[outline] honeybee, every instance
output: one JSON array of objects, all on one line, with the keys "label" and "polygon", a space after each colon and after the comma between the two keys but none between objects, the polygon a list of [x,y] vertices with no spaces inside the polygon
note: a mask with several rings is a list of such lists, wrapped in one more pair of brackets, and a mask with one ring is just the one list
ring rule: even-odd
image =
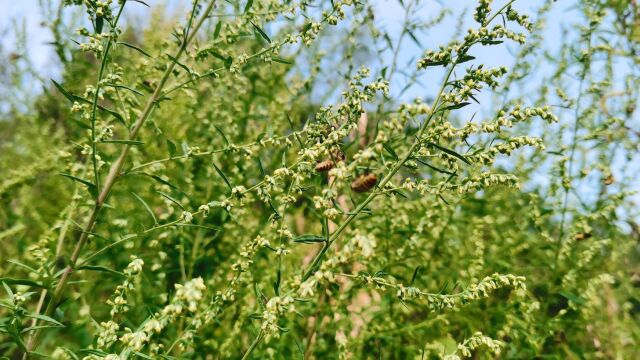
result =
[{"label": "honeybee", "polygon": [[330,170],[334,167],[334,163],[332,160],[328,159],[320,162],[316,164],[315,170],[318,172],[325,172]]},{"label": "honeybee", "polygon": [[326,159],[322,161],[317,163],[315,170],[318,172],[325,172],[330,170],[334,167],[336,162],[345,161],[346,157],[344,153],[341,149],[334,149],[331,151],[332,159]]},{"label": "honeybee", "polygon": [[345,154],[340,148],[335,148],[337,149],[333,149],[332,154],[333,158],[338,162],[343,161],[346,159],[346,155]]},{"label": "honeybee", "polygon": [[372,173],[367,174],[359,176],[352,182],[351,187],[354,191],[359,193],[368,191],[376,185],[377,181],[377,176]]},{"label": "honeybee", "polygon": [[577,241],[581,241],[589,238],[593,235],[592,234],[587,232],[588,233],[580,232],[576,234],[575,233],[574,239]]},{"label": "honeybee", "polygon": [[614,179],[613,175],[609,175],[604,179],[604,183],[607,187],[608,186],[614,183],[615,179]]}]

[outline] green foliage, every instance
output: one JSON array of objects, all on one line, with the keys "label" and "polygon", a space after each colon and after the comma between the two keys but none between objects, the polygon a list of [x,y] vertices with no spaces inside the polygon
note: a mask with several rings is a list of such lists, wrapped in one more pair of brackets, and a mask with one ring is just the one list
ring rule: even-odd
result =
[{"label": "green foliage", "polygon": [[[43,82],[44,92],[28,98],[7,99],[0,124],[0,278],[5,294],[0,303],[0,353],[7,358],[101,359],[320,358],[633,358],[640,341],[638,213],[633,204],[638,158],[638,69],[635,65],[635,39],[615,21],[626,12],[621,2],[577,1],[577,16],[557,53],[544,48],[546,17],[556,4],[552,0],[539,4],[536,20],[530,20],[515,2],[481,1],[463,23],[466,30],[434,51],[421,44],[452,15],[446,8],[427,21],[416,15],[435,4],[418,0],[400,1],[405,17],[400,34],[388,33],[375,22],[376,6],[367,2],[195,1],[181,22],[156,8],[146,27],[119,24],[129,7],[147,5],[141,1],[63,1],[86,14],[85,25],[66,43],[62,4],[51,26],[62,68],[61,78]],[[517,50],[512,68],[482,62],[481,52],[507,46]],[[406,99],[422,85],[434,94]],[[405,57],[407,40],[422,53]],[[14,63],[16,77],[28,70]]]}]

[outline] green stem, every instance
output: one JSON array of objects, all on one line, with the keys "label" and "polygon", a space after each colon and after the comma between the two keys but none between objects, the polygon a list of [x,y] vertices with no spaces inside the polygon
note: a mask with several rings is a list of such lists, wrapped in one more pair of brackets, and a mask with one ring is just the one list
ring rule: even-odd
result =
[{"label": "green stem", "polygon": [[113,42],[113,38],[118,35],[116,34],[117,28],[116,27],[120,17],[124,9],[126,2],[124,2],[120,7],[111,29],[111,33],[104,51],[99,70],[98,77],[94,91],[92,106],[91,121],[91,127],[92,159],[95,185],[98,189],[100,187],[99,180],[99,176],[97,166],[96,138],[95,127],[99,93],[110,50]]},{"label": "green stem", "polygon": [[[400,169],[405,163],[421,145],[421,138],[436,113],[442,96],[449,80],[457,63],[457,59],[451,65],[441,85],[436,97],[431,106],[431,112],[421,126],[415,139],[408,151],[404,155],[392,168],[380,182],[379,188],[384,189],[385,186]],[[380,194],[380,192],[372,192],[347,218],[330,237],[329,241],[325,244],[321,250],[315,257],[302,278],[302,282],[309,278],[317,269],[322,261],[325,254],[333,243],[336,241],[341,234],[349,225],[362,211],[368,204]],[[493,15],[481,25],[486,26],[498,16],[503,11],[516,0],[512,0],[508,2]],[[462,52],[455,57],[458,58],[467,51],[471,44],[467,44]]]},{"label": "green stem", "polygon": [[[457,62],[453,62],[442,83],[438,93],[431,107],[432,111],[420,128],[416,137],[410,148],[404,155],[393,167],[381,181],[379,187],[384,190],[384,187],[399,170],[421,144],[421,138],[436,113],[436,109],[439,103],[447,83]],[[321,250],[316,256],[303,276],[302,280],[304,281],[310,277],[316,270],[330,246],[335,242],[340,235],[371,201],[379,195],[379,192],[373,192],[364,200],[358,206],[336,230],[330,237]]]},{"label": "green stem", "polygon": [[251,354],[255,349],[263,337],[263,332],[261,329],[259,333],[251,344],[247,351],[245,353],[242,358],[242,360],[245,360],[249,358]]},{"label": "green stem", "polygon": [[[572,133],[572,143],[568,163],[568,167],[566,176],[570,178],[572,175],[575,156],[578,142],[577,138],[577,134],[580,128],[581,123],[580,118],[580,110],[584,84],[587,74],[590,69],[590,60],[586,60],[583,66],[580,79],[578,91],[578,96],[576,102],[576,107],[574,113],[574,127]],[[568,208],[568,203],[571,183],[568,187],[564,188],[564,195],[559,232],[554,259],[553,271],[556,276],[557,274],[558,264],[559,258],[564,242],[566,215]],[[588,45],[589,53],[591,53],[592,33],[590,31],[588,39]]]},{"label": "green stem", "polygon": [[[103,185],[101,192],[96,201],[92,211],[80,237],[77,242],[68,265],[57,284],[47,305],[45,312],[45,316],[51,316],[55,310],[67,287],[71,275],[75,268],[84,246],[95,225],[99,213],[112,188],[119,176],[131,146],[127,144],[122,149],[119,157],[112,165]],[[129,134],[129,140],[134,140],[137,136],[140,129],[149,116],[155,106],[164,86],[172,72],[175,66],[175,62],[171,61],[168,65],[158,85],[153,94],[147,102],[145,107],[141,115],[133,126]],[[179,50],[173,58],[177,59],[181,58],[190,42],[194,39],[197,32],[207,18],[214,6],[216,0],[212,0],[193,29],[193,31],[184,44]],[[31,342],[27,345],[27,350],[24,355],[23,359],[28,359],[29,353],[37,347],[37,342],[40,332],[38,328],[32,334]]]}]

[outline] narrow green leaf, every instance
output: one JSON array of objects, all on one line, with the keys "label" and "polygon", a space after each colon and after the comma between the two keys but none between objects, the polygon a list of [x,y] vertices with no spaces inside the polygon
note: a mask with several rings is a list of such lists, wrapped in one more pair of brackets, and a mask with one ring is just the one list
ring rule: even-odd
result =
[{"label": "narrow green leaf", "polygon": [[126,275],[121,272],[102,266],[84,265],[79,267],[78,266],[77,270],[87,270],[105,272],[117,275],[124,277],[126,277]]},{"label": "narrow green leaf", "polygon": [[393,50],[393,43],[389,35],[385,32],[383,36],[385,41],[386,41],[387,45],[390,50]]},{"label": "narrow green leaf", "polygon": [[460,56],[456,59],[456,63],[459,64],[467,62],[476,59],[475,57],[467,54],[465,54]]},{"label": "narrow green leaf", "polygon": [[125,85],[115,84],[105,84],[104,86],[112,87],[116,88],[120,88],[128,90],[132,92],[137,95],[141,96],[145,95],[143,93],[137,90]]},{"label": "narrow green leaf", "polygon": [[103,16],[97,16],[95,20],[95,32],[99,35],[102,31],[104,23],[104,20]]},{"label": "narrow green leaf", "polygon": [[114,111],[103,106],[98,104],[97,108],[103,111],[105,111],[116,118],[122,125],[127,126],[126,121],[125,123],[124,117],[115,111]]},{"label": "narrow green leaf", "polygon": [[196,224],[192,224],[180,223],[179,224],[175,224],[176,227],[194,227],[204,229],[211,231],[219,231],[220,229],[214,227]]},{"label": "narrow green leaf", "polygon": [[421,65],[425,67],[438,66],[442,66],[448,64],[449,62],[445,60],[441,61],[437,61],[425,63],[424,63]]},{"label": "narrow green leaf", "polygon": [[110,140],[103,140],[98,142],[101,143],[110,143],[117,144],[136,145],[141,145],[145,144],[141,141],[133,140],[119,140],[114,139]]},{"label": "narrow green leaf", "polygon": [[381,77],[385,79],[387,78],[387,76],[388,66],[385,66],[381,71]]},{"label": "narrow green leaf", "polygon": [[166,141],[169,153],[169,158],[173,158],[177,151],[177,147],[176,146],[171,140],[167,139]]},{"label": "narrow green leaf", "polygon": [[[260,300],[262,294],[258,287],[258,283],[254,281],[253,284],[253,288],[256,299]],[[263,311],[265,310],[264,303],[261,301],[257,301]]]},{"label": "narrow green leaf", "polygon": [[230,66],[232,62],[232,57],[230,56],[225,56],[218,52],[213,48],[206,48],[201,50],[197,53],[196,57],[200,59],[202,58],[206,58],[206,56],[210,54],[211,55],[218,59],[223,61],[226,67]]},{"label": "narrow green leaf", "polygon": [[128,234],[121,237],[120,240],[114,242],[106,246],[95,252],[82,261],[82,263],[86,263],[110,249],[126,241],[130,240],[139,236],[138,234]]},{"label": "narrow green leaf", "polygon": [[165,193],[160,191],[155,191],[164,197],[168,200],[175,204],[179,207],[184,211],[185,209],[180,203],[180,202],[169,195]]},{"label": "narrow green leaf", "polygon": [[470,104],[469,102],[461,102],[463,103],[454,104],[438,108],[437,112],[443,112],[445,111],[459,109],[466,106]]},{"label": "narrow green leaf", "polygon": [[71,117],[71,121],[72,121],[81,128],[90,130],[91,128],[92,127],[76,119],[72,118]]},{"label": "narrow green leaf", "polygon": [[275,281],[273,286],[274,288],[274,292],[276,296],[280,296],[280,291],[281,273],[281,269],[279,268],[277,272],[276,280]]},{"label": "narrow green leaf", "polygon": [[446,148],[434,143],[428,142],[429,145],[434,147],[450,155],[455,157],[468,164],[471,165],[471,164],[465,157],[454,151]]},{"label": "narrow green leaf", "polygon": [[84,349],[77,350],[79,351],[77,352],[93,355],[99,356],[101,358],[105,357],[109,354],[105,352],[97,349],[87,348]]},{"label": "narrow green leaf", "polygon": [[391,155],[394,160],[398,160],[399,158],[397,154],[394,150],[394,149],[390,147],[387,143],[383,143],[383,148]]},{"label": "narrow green leaf", "polygon": [[412,40],[420,47],[422,47],[422,44],[420,42],[410,29],[406,28],[405,29],[405,30]]},{"label": "narrow green leaf", "polygon": [[391,194],[394,194],[399,196],[403,198],[408,198],[408,195],[403,192],[402,190],[398,189],[393,189],[392,191],[391,189]]},{"label": "narrow green leaf", "polygon": [[148,4],[141,0],[130,0],[128,1],[133,1],[137,3],[139,3],[147,7],[151,7]]},{"label": "narrow green leaf", "polygon": [[136,46],[125,42],[117,42],[117,44],[122,45],[123,45],[137,51],[146,56],[151,58],[152,56],[148,53],[139,47]]},{"label": "narrow green leaf", "polygon": [[[438,294],[442,294],[446,293],[449,286],[450,280],[446,280],[443,285],[438,292]],[[454,283],[454,289],[456,285]]]},{"label": "narrow green leaf", "polygon": [[244,13],[247,13],[251,8],[253,4],[253,0],[248,0],[246,4],[244,9]]},{"label": "narrow green leaf", "polygon": [[31,280],[23,279],[16,279],[5,277],[0,277],[0,282],[5,283],[11,285],[25,285],[40,288],[46,289],[47,287],[41,284]]},{"label": "narrow green leaf", "polygon": [[424,165],[438,172],[450,175],[455,175],[455,173],[453,172],[442,169],[439,168],[434,166],[419,158],[414,158],[415,160]]},{"label": "narrow green leaf", "polygon": [[157,226],[158,222],[153,212],[147,203],[138,195],[134,192],[131,192],[132,195],[144,206],[146,210],[152,218],[155,226],[156,224]]},{"label": "narrow green leaf", "polygon": [[285,114],[288,121],[291,129],[301,148],[305,149],[305,147],[303,143],[296,132],[292,121],[288,113]]},{"label": "narrow green leaf", "polygon": [[228,139],[221,128],[216,125],[214,125],[215,129],[219,132],[228,147],[230,144],[230,143]]},{"label": "narrow green leaf", "polygon": [[137,356],[138,356],[142,358],[151,360],[153,359],[149,356],[143,353],[136,351],[132,352]]},{"label": "narrow green leaf", "polygon": [[76,99],[75,98],[72,94],[62,87],[59,83],[52,79],[51,80],[52,82],[57,89],[71,102],[72,102]]},{"label": "narrow green leaf", "polygon": [[86,180],[82,179],[81,179],[72,175],[63,173],[60,173],[60,175],[66,177],[82,184],[86,186],[91,194],[95,197],[99,196],[98,195],[98,191],[96,186],[92,183]]},{"label": "narrow green leaf", "polygon": [[18,346],[24,353],[28,353],[32,354],[34,353],[33,351],[29,352],[24,341],[21,337],[16,334],[17,335],[12,336],[12,339],[16,342]]},{"label": "narrow green leaf", "polygon": [[213,35],[213,38],[214,40],[218,38],[220,34],[222,26],[222,20],[220,20],[216,25]]},{"label": "narrow green leaf", "polygon": [[260,34],[260,36],[264,38],[268,43],[271,43],[271,39],[269,37],[262,29],[252,22],[251,23],[256,31]]},{"label": "narrow green leaf", "polygon": [[183,69],[189,74],[192,74],[192,70],[184,64],[182,63],[177,59],[171,55],[167,54],[167,56],[170,60]]},{"label": "narrow green leaf", "polygon": [[80,360],[78,356],[69,349],[64,347],[59,347],[62,349],[70,356],[75,360]]},{"label": "narrow green leaf", "polygon": [[274,205],[271,199],[270,200],[269,198],[268,203],[270,206],[276,217],[276,219],[280,219],[281,217],[281,216],[277,209]]},{"label": "narrow green leaf", "polygon": [[[30,326],[26,328],[22,329],[20,333],[23,334],[36,330],[41,329],[55,328],[59,328],[61,326],[53,325],[39,325],[35,326]],[[30,353],[33,354],[33,352]]]},{"label": "narrow green leaf", "polygon": [[97,233],[93,232],[86,231],[82,231],[82,232],[94,237],[95,237],[104,241],[110,241],[107,238]]},{"label": "narrow green leaf", "polygon": [[27,313],[25,316],[36,319],[51,323],[52,323],[59,326],[60,327],[64,327],[64,324],[63,324],[56,320],[48,316],[42,314]]},{"label": "narrow green leaf", "polygon": [[141,173],[143,174],[150,177],[159,182],[172,188],[173,189],[177,189],[177,187],[173,184],[166,180],[165,180],[158,176],[153,174],[145,173]]},{"label": "narrow green leaf", "polygon": [[505,41],[499,40],[485,40],[480,42],[482,43],[480,44],[487,45],[495,45],[503,43]]},{"label": "narrow green leaf", "polygon": [[7,260],[7,262],[11,263],[26,269],[30,272],[34,273],[38,273],[38,271],[31,267],[16,260],[15,260],[9,259],[11,260]]},{"label": "narrow green leaf", "polygon": [[248,315],[248,318],[255,320],[262,320],[263,318],[263,317],[262,313],[252,313]]},{"label": "narrow green leaf", "polygon": [[272,56],[271,59],[276,62],[284,64],[288,64],[289,65],[293,64],[293,62],[289,60],[285,59],[281,57],[276,56]]},{"label": "narrow green leaf", "polygon": [[586,303],[585,299],[577,295],[572,294],[567,292],[559,292],[560,295],[573,302],[577,304],[584,304]]},{"label": "narrow green leaf", "polygon": [[302,235],[294,238],[293,241],[299,243],[319,243],[327,241],[325,240],[327,239],[323,236],[319,235],[305,234],[307,235]]},{"label": "narrow green leaf", "polygon": [[258,165],[260,173],[262,178],[264,178],[266,174],[262,165],[261,161],[259,157],[256,157],[256,158]]},{"label": "narrow green leaf", "polygon": [[[127,125],[123,117],[123,116],[118,113],[99,104],[97,104],[97,108],[103,111],[107,112],[113,116],[122,124],[126,126]],[[93,104],[93,102],[89,100],[82,97],[71,94],[67,92],[67,94],[71,97],[70,102],[76,101],[83,102],[89,104]]]},{"label": "narrow green leaf", "polygon": [[421,267],[419,264],[415,269],[413,273],[412,278],[410,284],[410,286],[414,286],[413,285],[421,268]]},{"label": "narrow green leaf", "polygon": [[226,184],[229,188],[231,190],[233,189],[227,177],[215,163],[212,163],[215,169],[222,178]]},{"label": "narrow green leaf", "polygon": [[2,280],[2,284],[5,290],[9,296],[12,301],[13,301],[14,295],[13,291],[11,289],[4,280],[3,282]]}]

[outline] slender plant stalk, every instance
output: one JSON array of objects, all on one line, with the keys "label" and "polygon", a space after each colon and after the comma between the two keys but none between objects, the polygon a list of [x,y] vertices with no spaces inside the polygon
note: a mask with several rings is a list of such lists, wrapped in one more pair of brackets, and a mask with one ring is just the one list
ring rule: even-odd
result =
[{"label": "slender plant stalk", "polygon": [[[411,146],[400,160],[398,161],[381,181],[379,185],[379,189],[384,189],[384,187],[410,158],[421,145],[421,138],[428,127],[431,121],[437,112],[442,96],[457,63],[457,58],[465,53],[473,43],[467,45],[451,64],[442,82],[436,97],[431,106],[432,111],[422,124]],[[341,225],[330,235],[329,239],[315,257],[302,276],[302,281],[306,280],[313,275],[323,260],[326,253],[333,243],[338,239],[341,234],[372,200],[376,198],[381,192],[372,192],[364,201],[360,203]],[[484,22],[483,26],[487,26],[490,23],[500,14],[512,4],[516,0],[510,0],[493,15]],[[247,351],[243,357],[243,360],[254,351],[256,345],[261,341],[262,331],[254,340],[251,347]]]},{"label": "slender plant stalk", "polygon": [[[96,135],[95,126],[100,88],[102,80],[104,76],[104,72],[113,41],[113,37],[109,36],[104,50],[94,91],[91,116],[91,149],[92,147],[91,160],[93,168],[95,186],[99,189],[99,175],[97,165],[97,160]],[[75,205],[69,215],[66,219],[62,230],[61,231],[56,249],[56,258],[60,257],[63,247],[64,239],[69,220],[72,216]],[[38,315],[42,309],[48,289],[43,289],[35,311]],[[123,12],[126,0],[120,7],[112,25],[112,32],[116,29],[119,20]],[[27,349],[31,350],[35,344],[32,344],[36,341],[37,331],[30,334],[27,343]],[[38,319],[34,318],[32,324],[34,327],[37,325]],[[63,3],[61,1],[59,12],[61,11]],[[58,55],[64,60],[63,53]],[[74,199],[77,192],[77,185],[74,194]],[[73,199],[74,205],[77,201]],[[25,358],[27,356],[25,352]]]},{"label": "slender plant stalk", "polygon": [[[578,140],[577,134],[581,126],[580,115],[581,102],[583,94],[583,89],[585,80],[590,67],[590,60],[585,62],[581,74],[578,91],[578,96],[576,102],[576,107],[574,111],[574,126],[572,132],[572,143],[568,163],[567,176],[572,177],[574,163]],[[561,217],[559,228],[559,232],[554,259],[554,264],[553,269],[557,277],[558,262],[564,240],[566,217],[568,208],[569,192],[570,188],[565,188]],[[588,41],[588,48],[590,53],[593,36],[590,29]]]},{"label": "slender plant stalk", "polygon": [[243,360],[249,359],[249,358],[251,354],[255,349],[263,337],[263,332],[261,329],[259,333],[251,344],[250,346],[243,356],[242,359]]},{"label": "slender plant stalk", "polygon": [[[82,251],[85,244],[96,223],[99,213],[120,174],[122,168],[126,159],[131,145],[125,143],[121,152],[118,158],[112,165],[89,218],[78,241],[75,246],[68,265],[53,292],[45,310],[45,315],[49,316],[53,314],[60,300],[66,289],[68,282]],[[168,80],[175,66],[175,62],[169,62],[169,64],[156,88],[146,104],[142,113],[131,129],[129,135],[129,140],[135,140],[141,127],[150,115],[158,100],[164,86]],[[193,29],[190,35],[182,45],[174,57],[176,59],[180,59],[204,22],[215,5],[215,0],[212,0],[207,7]],[[37,341],[40,333],[40,329],[36,329],[33,333],[24,356],[24,360],[29,357],[29,353],[37,347]]]},{"label": "slender plant stalk", "polygon": [[97,165],[97,159],[96,134],[95,127],[98,103],[100,89],[109,54],[113,41],[119,20],[124,8],[126,2],[125,0],[119,8],[118,12],[113,24],[112,32],[114,32],[113,36],[110,36],[107,42],[100,65],[99,72],[94,91],[91,116],[91,132],[92,154],[92,162],[94,174],[94,179],[96,188],[100,188],[99,179],[99,175]]},{"label": "slender plant stalk", "polygon": [[[431,107],[432,111],[427,118],[422,124],[414,141],[409,149],[401,159],[393,167],[381,181],[379,185],[379,189],[384,189],[384,187],[400,169],[405,163],[421,145],[421,138],[436,113],[443,93],[458,61],[454,61],[447,72],[436,97],[433,102]],[[328,242],[326,242],[321,250],[316,256],[302,278],[303,281],[309,278],[316,271],[329,248],[347,227],[362,211],[370,202],[380,194],[380,192],[372,192],[353,212],[338,228],[331,236]],[[512,0],[508,2],[492,16],[486,20],[483,26],[487,26],[491,22],[516,0]],[[463,52],[464,52],[473,44],[469,44]]]},{"label": "slender plant stalk", "polygon": [[[74,213],[77,208],[78,202],[76,198],[79,192],[80,186],[76,184],[72,198],[72,203],[69,207],[63,224],[60,230],[56,247],[55,258],[57,259],[63,251],[64,247],[64,242],[72,218]],[[35,313],[38,314],[40,313],[44,304],[48,290],[44,288],[41,292],[39,300],[36,307]],[[34,318],[32,321],[32,327],[35,327],[37,325],[38,319]],[[31,335],[28,340],[28,344],[31,340]],[[86,164],[85,165],[85,174],[86,172]]]}]

